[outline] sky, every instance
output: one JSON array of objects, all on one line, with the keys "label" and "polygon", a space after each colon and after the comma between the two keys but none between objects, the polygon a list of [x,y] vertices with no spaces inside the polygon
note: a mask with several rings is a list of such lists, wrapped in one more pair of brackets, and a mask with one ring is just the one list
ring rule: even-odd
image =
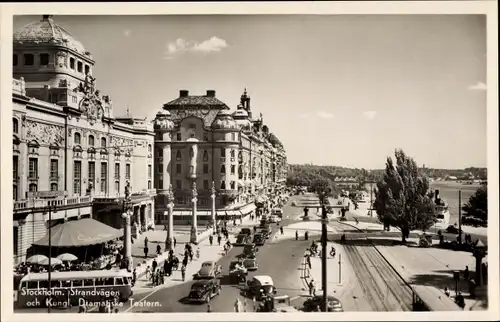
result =
[{"label": "sky", "polygon": [[[55,16],[54,21],[64,27],[91,52],[96,63],[93,73],[98,89],[113,100],[115,116],[124,115],[128,107],[131,115],[153,119],[164,103],[177,98],[181,89],[189,90],[190,94],[202,95],[208,90],[216,90],[217,97],[235,110],[245,86],[251,98],[253,115],[263,114],[264,122],[283,143],[290,163],[307,163],[371,169],[384,167],[386,157],[394,155],[395,148],[401,148],[420,165],[432,168],[486,167],[486,18],[478,15],[225,15],[185,16]],[[42,18],[38,16],[15,16],[14,30]]]}]

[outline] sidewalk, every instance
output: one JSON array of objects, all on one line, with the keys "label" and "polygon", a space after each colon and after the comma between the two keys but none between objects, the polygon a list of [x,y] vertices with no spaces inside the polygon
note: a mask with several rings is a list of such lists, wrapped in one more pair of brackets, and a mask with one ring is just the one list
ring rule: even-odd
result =
[{"label": "sidewalk", "polygon": [[[322,226],[320,221],[305,221],[291,224],[283,227],[283,235],[281,235],[278,228],[274,235],[270,241],[272,243],[278,242],[284,240],[291,239],[295,239],[295,234],[297,230],[300,240],[304,240],[304,235],[307,230],[311,241],[312,241],[311,237],[316,236],[321,236],[322,230]],[[339,233],[333,228],[327,225],[327,231],[330,233]]]},{"label": "sidewalk", "polygon": [[[457,270],[461,272],[461,277],[462,281],[460,289],[465,298],[465,310],[483,310],[487,295],[484,293],[481,299],[480,288],[477,289],[478,297],[477,299],[470,298],[467,284],[463,279],[463,271],[468,265],[471,276],[474,276],[475,266],[475,259],[470,253],[434,248],[428,248],[401,246],[385,246],[377,245],[376,247],[387,260],[409,284],[431,286],[435,287],[441,291],[445,297],[444,288],[447,287],[450,291],[450,296],[453,300],[455,296],[455,283],[453,279],[453,271]],[[408,241],[418,242],[418,239],[410,238]],[[483,262],[489,261],[486,256]]]}]

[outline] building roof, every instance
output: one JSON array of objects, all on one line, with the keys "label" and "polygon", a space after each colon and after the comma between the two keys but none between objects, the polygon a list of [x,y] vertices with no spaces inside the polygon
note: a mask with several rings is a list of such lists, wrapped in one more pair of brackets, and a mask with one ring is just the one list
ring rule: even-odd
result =
[{"label": "building roof", "polygon": [[28,24],[16,31],[13,36],[13,40],[14,44],[26,44],[41,45],[45,44],[62,46],[75,51],[90,58],[90,53],[85,48],[80,41],[76,39],[66,30],[61,26],[55,23],[54,22],[52,16],[48,15],[44,15],[42,20]]},{"label": "building roof", "polygon": [[204,95],[190,95],[183,97],[179,97],[165,104],[164,103],[164,108],[168,109],[170,108],[175,109],[179,108],[198,107],[202,107],[208,109],[230,109],[227,105],[215,97],[211,97]]}]

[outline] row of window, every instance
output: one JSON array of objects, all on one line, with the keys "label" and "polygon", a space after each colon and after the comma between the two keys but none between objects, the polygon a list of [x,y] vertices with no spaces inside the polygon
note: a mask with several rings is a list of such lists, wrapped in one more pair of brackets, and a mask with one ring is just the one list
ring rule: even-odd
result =
[{"label": "row of window", "polygon": [[[175,173],[178,174],[182,174],[182,164],[176,164],[175,167]],[[209,172],[209,165],[208,163],[204,163],[202,167],[203,170],[203,174],[208,174]],[[230,174],[234,175],[235,173],[236,175],[236,165],[230,165]],[[159,163],[158,168],[158,173],[160,174],[164,173],[163,171],[164,167],[162,163]],[[225,174],[226,174],[226,165],[222,164],[220,169],[220,173]],[[241,167],[239,170],[241,170],[238,172],[242,172],[242,171]]]},{"label": "row of window", "polygon": [[[175,183],[175,189],[177,190],[181,190],[183,189],[182,180],[176,180]],[[203,189],[207,190],[211,189],[211,185],[208,180],[203,180]],[[229,186],[231,190],[235,190],[236,188],[236,182],[234,181],[229,181]],[[221,181],[220,185],[220,189],[225,191],[227,186],[226,181]],[[159,179],[159,189],[165,189],[163,180]],[[191,186],[190,186],[189,186],[185,188],[190,190]]]},{"label": "row of window", "polygon": [[[80,61],[78,61],[74,58],[70,56],[69,62],[70,68],[80,73],[88,74],[90,71],[90,66]],[[25,66],[31,66],[35,65],[35,55],[33,54],[27,53],[22,55],[23,59],[22,64]],[[50,61],[50,55],[46,53],[40,53],[39,56],[40,65],[45,67],[49,65]],[[13,54],[13,66],[19,66],[19,59],[18,54]]]},{"label": "row of window", "polygon": [[[182,141],[183,139],[181,132],[176,132],[175,135],[175,140],[178,141]],[[206,132],[204,132],[203,135],[203,141],[209,141],[209,134]],[[231,141],[236,141],[236,133],[231,133]],[[162,133],[157,133],[157,138],[158,140],[162,140]],[[190,137],[195,137],[195,135],[194,133],[190,133]],[[172,135],[171,136],[172,138]]]},{"label": "row of window", "polygon": [[[182,152],[179,150],[177,150],[176,153],[176,160],[179,161],[182,159]],[[203,161],[208,161],[209,158],[207,149],[206,151],[205,149],[203,152]],[[226,150],[225,148],[221,148],[220,150],[221,154],[221,157],[226,157]],[[235,151],[236,150],[232,149],[230,151],[230,157],[234,159],[235,157]],[[163,149],[158,149],[158,157],[163,157]],[[239,158],[242,158],[242,153],[240,150],[238,154]]]}]

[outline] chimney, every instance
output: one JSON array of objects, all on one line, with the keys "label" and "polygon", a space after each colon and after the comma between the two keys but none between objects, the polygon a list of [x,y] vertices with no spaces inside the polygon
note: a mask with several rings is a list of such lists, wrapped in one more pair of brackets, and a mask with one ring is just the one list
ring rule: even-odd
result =
[{"label": "chimney", "polygon": [[189,91],[187,90],[180,90],[179,95],[179,97],[187,97],[189,95]]},{"label": "chimney", "polygon": [[207,90],[206,92],[206,96],[209,97],[215,97],[216,95],[216,91],[214,90]]}]

